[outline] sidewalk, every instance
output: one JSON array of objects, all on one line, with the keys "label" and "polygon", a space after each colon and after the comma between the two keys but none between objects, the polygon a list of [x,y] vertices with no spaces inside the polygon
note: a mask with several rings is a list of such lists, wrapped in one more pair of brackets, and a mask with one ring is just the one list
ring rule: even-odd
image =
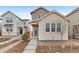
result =
[{"label": "sidewalk", "polygon": [[36,38],[32,38],[28,45],[27,46],[24,50],[23,53],[35,53],[36,52],[37,44],[37,39]]}]

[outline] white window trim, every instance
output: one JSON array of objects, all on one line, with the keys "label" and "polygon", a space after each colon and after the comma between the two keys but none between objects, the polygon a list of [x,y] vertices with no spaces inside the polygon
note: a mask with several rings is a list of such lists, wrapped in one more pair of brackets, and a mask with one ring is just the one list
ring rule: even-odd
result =
[{"label": "white window trim", "polygon": [[[50,29],[51,25],[50,23],[46,23],[45,26],[45,31],[47,32],[51,32],[51,27]],[[49,24],[49,31],[46,31],[46,24]]]}]

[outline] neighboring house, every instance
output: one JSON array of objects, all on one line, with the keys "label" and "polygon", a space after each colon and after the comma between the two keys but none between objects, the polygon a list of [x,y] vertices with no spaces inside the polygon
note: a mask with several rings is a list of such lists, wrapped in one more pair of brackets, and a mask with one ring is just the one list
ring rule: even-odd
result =
[{"label": "neighboring house", "polygon": [[0,35],[2,35],[2,18],[0,18]]},{"label": "neighboring house", "polygon": [[79,7],[77,8],[71,12],[66,16],[70,21],[69,28],[69,37],[71,37],[79,39]]},{"label": "neighboring house", "polygon": [[27,31],[30,32],[31,26],[29,22],[31,21],[28,19],[22,19],[22,20],[24,27],[24,31],[27,32]]},{"label": "neighboring house", "polygon": [[23,26],[24,28],[23,23],[21,18],[20,18],[10,11],[8,11],[1,16],[2,18],[2,23],[3,21],[2,26],[2,36],[16,36],[22,34],[23,34]]},{"label": "neighboring house", "polygon": [[69,21],[65,16],[58,12],[54,10],[49,12],[47,9],[40,7],[35,10],[31,12],[32,18],[32,22],[31,22],[33,29],[33,36],[34,38],[38,38],[40,40],[62,40],[60,39],[64,40],[68,40],[68,25]]}]

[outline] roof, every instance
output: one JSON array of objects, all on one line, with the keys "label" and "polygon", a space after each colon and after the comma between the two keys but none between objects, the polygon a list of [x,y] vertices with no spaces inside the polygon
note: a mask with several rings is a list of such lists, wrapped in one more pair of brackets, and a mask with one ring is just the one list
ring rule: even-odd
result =
[{"label": "roof", "polygon": [[72,11],[67,15],[65,16],[67,17],[72,14],[78,11],[79,11],[79,7],[78,7]]},{"label": "roof", "polygon": [[65,19],[67,20],[65,21],[69,21],[64,15],[59,12],[55,10],[53,10],[44,16],[36,20],[40,20],[39,21],[52,13],[56,13],[57,14]]},{"label": "roof", "polygon": [[12,12],[10,11],[5,12],[3,15],[0,16],[2,17],[8,13],[10,13],[17,17],[18,18],[22,21],[23,20]]},{"label": "roof", "polygon": [[22,19],[22,21],[29,21],[31,19]]},{"label": "roof", "polygon": [[31,14],[35,12],[40,9],[42,9],[46,11],[47,12],[49,12],[46,8],[42,7],[38,7],[38,8],[32,11]]}]

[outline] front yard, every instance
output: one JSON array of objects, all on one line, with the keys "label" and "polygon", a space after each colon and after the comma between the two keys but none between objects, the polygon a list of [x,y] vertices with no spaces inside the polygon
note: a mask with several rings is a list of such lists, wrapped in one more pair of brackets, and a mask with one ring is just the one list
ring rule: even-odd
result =
[{"label": "front yard", "polygon": [[62,53],[79,53],[79,40],[74,40],[76,39],[72,40],[72,46],[71,44],[71,40],[65,41],[63,42],[65,43],[63,43],[65,47],[63,49],[61,46],[61,41],[57,41],[51,42],[53,41],[46,42],[42,41],[44,42],[40,42],[40,44],[38,44],[36,51],[38,53],[57,53],[55,52]]},{"label": "front yard", "polygon": [[25,47],[27,46],[27,42],[24,42],[24,41],[20,43],[7,51],[4,53],[22,53],[23,52]]}]

